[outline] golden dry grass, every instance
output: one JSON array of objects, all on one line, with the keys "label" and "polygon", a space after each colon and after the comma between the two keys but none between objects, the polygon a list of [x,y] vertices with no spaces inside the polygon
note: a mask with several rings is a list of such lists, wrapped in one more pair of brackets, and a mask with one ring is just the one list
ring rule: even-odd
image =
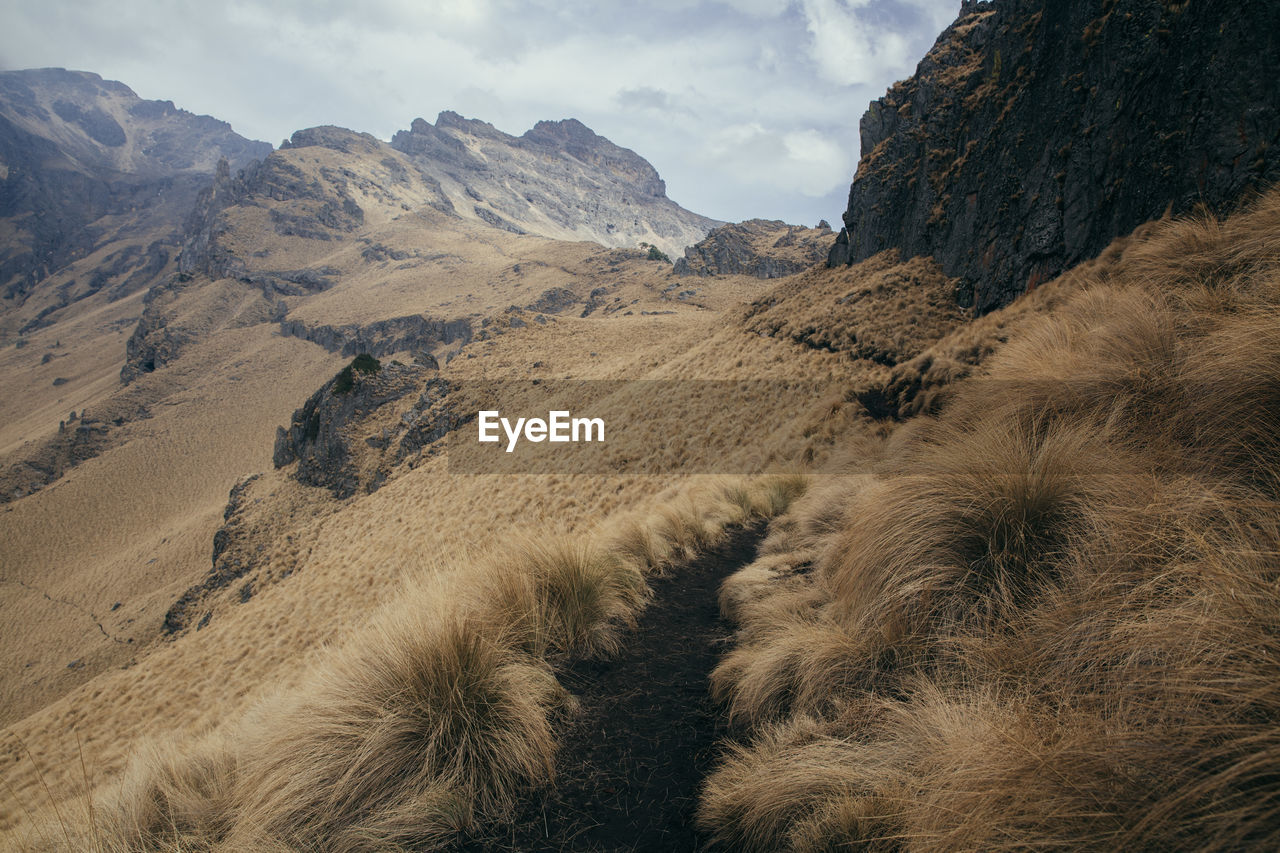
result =
[{"label": "golden dry grass", "polygon": [[768,294],[752,303],[745,313],[744,326],[757,333],[791,340],[813,348],[847,353],[855,357],[889,365],[915,358],[925,348],[963,324],[967,313],[955,304],[954,284],[929,257],[900,261],[898,251],[885,251],[855,266],[830,269],[820,266],[790,278]]},{"label": "golden dry grass", "polygon": [[539,658],[568,655],[607,655],[617,651],[623,630],[634,626],[636,612],[642,607],[648,592],[640,567],[634,562],[583,539],[562,538],[547,540],[531,540],[506,546],[507,553],[490,561],[476,579],[473,606],[482,618],[493,621],[511,633],[511,643]]},{"label": "golden dry grass", "polygon": [[[137,381],[158,392],[153,418],[120,428],[121,444],[74,469],[52,487],[8,506],[0,516],[0,535],[6,545],[4,598],[14,617],[0,628],[5,665],[0,684],[9,735],[0,745],[0,772],[25,804],[45,799],[30,762],[10,745],[16,737],[29,744],[58,797],[74,796],[78,774],[75,741],[77,731],[96,779],[113,778],[123,770],[131,750],[150,731],[192,733],[244,711],[264,684],[296,681],[318,643],[343,638],[395,590],[403,572],[434,563],[469,572],[459,554],[478,552],[525,531],[579,533],[669,485],[658,478],[554,475],[499,478],[452,476],[440,458],[412,460],[379,492],[340,505],[269,470],[250,492],[256,573],[252,601],[240,604],[240,583],[208,603],[213,622],[196,634],[158,643],[164,611],[187,587],[203,580],[229,488],[246,473],[269,468],[273,429],[343,362],[313,345],[277,336],[271,324],[238,327],[205,317],[200,339],[174,363]],[[720,313],[773,285],[743,278],[706,286],[705,308],[675,303],[661,292],[666,274],[658,265],[611,260],[600,247],[539,240],[466,242],[467,229],[436,236],[476,252],[474,263],[446,276],[450,290],[442,295],[420,269],[393,275],[352,267],[318,310],[299,314],[315,322],[369,321],[419,310],[431,312],[460,292],[488,293],[485,275],[510,276],[512,290],[493,289],[497,301],[557,283],[588,290],[606,283],[637,306],[605,316],[552,318],[474,345],[446,366],[448,376],[615,378],[828,378],[859,369],[828,353],[795,354],[793,347],[725,326]],[[27,428],[55,429],[63,405],[85,406],[48,385],[42,393],[20,393],[42,416],[8,423],[19,446]],[[119,362],[101,354],[122,349],[127,330],[98,342],[101,331],[90,316],[74,349],[102,358],[103,383],[114,384]],[[20,376],[33,353],[37,363],[57,329],[36,332],[29,347],[0,353]],[[372,236],[410,249],[422,238],[423,224],[404,221]],[[0,828],[24,819],[18,801],[0,801]],[[322,245],[343,269],[360,247]],[[652,401],[619,399],[619,411],[630,418]],[[377,288],[384,279],[399,295],[385,301]],[[299,266],[320,265],[326,259],[298,256]],[[642,305],[676,313],[643,316]]]},{"label": "golden dry grass", "polygon": [[[423,565],[439,565],[443,573],[469,576],[477,562],[465,556],[529,533],[561,535],[585,532],[619,511],[641,505],[668,484],[661,478],[540,475],[474,478],[449,474],[443,457],[434,457],[392,478],[380,491],[340,503],[270,471],[248,491],[257,568],[253,599],[242,604],[237,583],[207,603],[213,617],[207,628],[135,651],[136,664],[86,673],[84,682],[8,729],[31,745],[58,799],[75,796],[78,776],[74,733],[79,732],[96,779],[108,780],[122,772],[134,745],[150,733],[196,733],[242,713],[266,684],[297,683],[322,642],[342,642],[378,605],[394,596],[403,574]],[[147,448],[131,444],[76,469],[64,483],[19,504],[14,511],[38,507],[51,524],[61,517],[68,496],[84,496],[80,534],[72,540],[40,536],[38,526],[23,534],[42,544],[28,551],[32,563],[48,549],[62,547],[48,558],[83,561],[87,579],[77,589],[92,589],[105,601],[88,605],[101,615],[117,599],[126,603],[114,616],[134,618],[139,601],[121,590],[122,581],[149,583],[154,614],[207,571],[209,538],[219,522],[227,488],[246,470],[239,451],[202,443],[209,413],[234,418],[236,401],[226,391],[246,386],[209,376],[207,408],[165,408],[164,433],[208,467],[191,471],[208,494],[192,535],[176,541],[171,528],[150,532],[140,514],[136,526],[112,531],[133,543],[120,564],[92,560],[100,516],[87,501],[91,495],[118,494],[122,510],[150,487],[150,475],[131,478],[127,472],[187,464],[154,457],[144,468],[119,470],[113,465]],[[667,370],[695,375],[759,376],[805,374],[822,378],[837,367],[834,356],[808,352],[798,361],[785,344],[732,330],[715,331],[711,314],[677,326],[636,317],[626,339],[633,350]],[[503,337],[491,358],[527,364],[521,351],[567,360],[571,351],[598,346],[607,355],[619,332],[591,319],[525,328]],[[5,775],[21,802],[33,806],[46,800],[28,760],[0,745]],[[258,455],[269,452],[270,414],[265,429],[243,422]],[[191,552],[180,562],[149,551],[166,537]],[[6,798],[0,806],[0,821],[9,826],[24,820],[19,802]],[[583,366],[608,376],[627,360],[610,356]],[[43,627],[69,637],[81,636],[67,620],[45,619]],[[179,523],[192,506],[174,498],[167,505]],[[726,421],[715,428],[727,436],[753,427]],[[53,657],[47,669],[75,676],[64,658]],[[489,358],[455,360],[451,366],[476,370]],[[654,540],[665,566],[673,549],[666,540]],[[655,503],[638,514],[642,524],[659,511]],[[159,617],[134,622],[154,633]],[[778,503],[767,493],[751,499],[760,505]],[[725,519],[742,510],[726,506],[715,513]],[[17,667],[12,674],[21,679],[33,672]],[[333,372],[322,366],[320,380]]]},{"label": "golden dry grass", "polygon": [[329,850],[387,849],[438,842],[470,824],[474,813],[491,814],[509,807],[522,787],[551,775],[555,744],[548,715],[565,697],[546,663],[519,653],[487,626],[441,607],[434,595],[429,601],[407,600],[402,610],[374,621],[348,649],[329,657],[315,677],[296,694],[258,708],[244,722],[230,840],[273,837],[303,849],[320,845]]},{"label": "golden dry grass", "polygon": [[[209,626],[121,657],[89,658],[89,671],[64,669],[74,645],[15,673],[12,692],[54,673],[0,748],[7,789],[0,825],[27,824],[18,844],[138,849],[390,849],[439,845],[476,820],[499,820],[516,799],[551,776],[557,721],[574,707],[553,676],[561,660],[615,649],[646,599],[644,579],[723,539],[726,526],[795,509],[773,526],[760,560],[726,584],[721,603],[742,629],[713,686],[756,743],[736,748],[708,791],[703,818],[720,839],[750,848],[820,850],[847,843],[918,848],[1246,846],[1274,841],[1273,741],[1262,723],[1276,720],[1275,624],[1278,368],[1276,201],[1236,219],[1157,223],[1006,310],[967,324],[944,300],[947,282],[925,263],[810,272],[774,285],[738,278],[709,283],[689,305],[670,299],[664,272],[581,245],[496,237],[465,226],[422,243],[428,220],[372,214],[365,234],[399,248],[446,255],[405,270],[363,264],[357,243],[271,242],[269,267],[335,265],[342,282],[320,296],[290,298],[292,315],[316,323],[364,322],[417,311],[475,317],[568,281],[576,292],[614,284],[619,310],[505,330],[445,365],[448,377],[769,378],[847,386],[854,394],[822,397],[775,433],[685,400],[619,393],[610,405],[636,419],[661,406],[707,415],[708,446],[658,449],[669,463],[694,467],[762,448],[778,470],[840,454],[827,476],[776,475],[747,485],[702,477],[452,476],[438,457],[398,469],[381,491],[338,504],[271,472],[249,490],[256,571],[251,601],[230,588],[208,600]],[[58,579],[95,615],[131,589],[118,620],[151,618],[207,568],[208,544],[230,484],[249,467],[265,467],[271,428],[338,364],[316,350],[273,386],[274,355],[253,371],[237,354],[311,350],[243,320],[235,285],[220,283],[183,317],[209,336],[155,382],[175,382],[174,402],[128,442],[11,510],[3,525],[21,538],[23,572],[70,563]],[[99,641],[60,608],[26,609],[12,630]],[[851,400],[877,388],[902,416],[948,408],[888,435]],[[41,393],[39,413],[3,434],[10,447],[65,403]],[[135,759],[116,812],[115,781],[147,732],[173,732]],[[56,803],[47,839],[19,812]],[[744,301],[769,293],[775,305],[735,323]],[[99,511],[104,493],[126,514],[120,526]],[[232,223],[246,250],[258,247],[248,220]],[[86,795],[110,821],[82,818]],[[103,384],[100,370],[85,372],[87,395]],[[425,564],[433,576],[403,589]],[[76,761],[78,734],[91,775]]]},{"label": "golden dry grass", "polygon": [[1104,260],[1060,283],[1031,310],[1014,305],[1017,328],[975,377],[954,388],[940,416],[908,423],[867,461],[871,477],[852,477],[812,492],[776,528],[761,559],[725,584],[724,609],[741,623],[739,642],[715,673],[714,684],[749,740],[730,747],[704,791],[700,821],[720,842],[735,849],[1125,849],[1270,849],[1280,842],[1280,788],[1276,782],[1280,721],[1280,587],[1280,446],[1280,369],[1280,192],[1222,223],[1203,216],[1150,226]]},{"label": "golden dry grass", "polygon": [[[96,850],[423,850],[447,846],[478,821],[500,821],[510,814],[525,793],[553,778],[557,721],[577,708],[574,700],[557,681],[553,666],[567,657],[612,653],[646,601],[645,571],[627,548],[614,549],[640,528],[637,519],[667,519],[672,525],[648,530],[658,552],[704,547],[723,538],[725,527],[784,510],[805,488],[804,478],[794,474],[695,483],[688,494],[675,494],[615,521],[595,538],[524,538],[491,555],[473,574],[427,573],[406,583],[389,603],[342,644],[316,654],[309,674],[256,703],[243,715],[198,738],[153,742],[136,752],[119,786],[109,792],[101,821],[57,813],[51,827]],[[697,528],[701,545],[669,538]],[[658,570],[674,570],[676,561],[667,556]]]},{"label": "golden dry grass", "polygon": [[[279,332],[267,319],[276,306],[255,284],[196,276],[166,309],[171,328],[194,338],[177,360],[137,380],[155,417],[119,427],[117,444],[40,492],[8,505],[0,516],[7,619],[0,629],[1,774],[8,788],[0,803],[0,833],[30,822],[25,812],[78,801],[81,784],[77,737],[101,803],[151,735],[184,748],[242,717],[269,685],[294,696],[336,648],[359,642],[363,623],[398,594],[402,579],[429,565],[464,588],[484,573],[486,551],[533,534],[542,541],[608,527],[625,511],[647,531],[631,538],[638,552],[603,540],[602,549],[640,572],[665,571],[700,543],[715,540],[722,522],[784,506],[790,487],[738,495],[734,501],[683,508],[664,522],[680,542],[652,532],[660,492],[697,478],[526,476],[495,478],[454,476],[440,458],[415,459],[395,470],[381,491],[339,504],[269,469],[247,492],[242,553],[253,556],[251,573],[202,602],[207,625],[169,639],[160,632],[164,612],[183,591],[204,579],[229,488],[247,474],[269,468],[273,429],[345,360]],[[735,321],[743,304],[778,285],[742,276],[679,283],[696,295],[677,299],[668,266],[595,245],[510,235],[425,211],[423,184],[384,186],[387,164],[313,147],[281,152],[308,180],[327,181],[325,170],[351,168],[365,225],[335,241],[276,234],[268,215],[279,200],[228,210],[222,241],[253,272],[326,268],[335,285],[324,292],[283,295],[290,317],[311,324],[367,323],[410,314],[489,321],[486,339],[437,351],[448,378],[784,379],[815,384],[863,375],[869,366],[746,332]],[[27,347],[0,350],[7,383],[0,420],[0,447],[7,463],[52,432],[70,408],[106,412],[116,401],[124,341],[143,306],[137,296],[115,303],[91,298],[60,313],[57,325],[30,333]],[[565,287],[582,300],[602,286],[608,291],[590,317],[579,318],[582,305],[519,327],[498,317],[510,306],[528,305],[551,287]],[[668,462],[701,466],[733,451],[754,428],[714,411],[706,427],[719,444],[662,449]],[[752,435],[781,460],[802,440],[811,458],[821,458],[834,436],[828,432]],[[607,647],[627,624],[624,607],[605,628],[555,643]],[[615,411],[636,420],[664,400],[619,394]],[[175,803],[190,780],[156,757],[159,778],[171,777]],[[407,254],[404,260],[369,260],[363,250],[376,242]],[[91,256],[66,274],[83,281],[103,258]],[[693,394],[673,403],[700,412]],[[156,837],[184,837],[160,825]]]}]

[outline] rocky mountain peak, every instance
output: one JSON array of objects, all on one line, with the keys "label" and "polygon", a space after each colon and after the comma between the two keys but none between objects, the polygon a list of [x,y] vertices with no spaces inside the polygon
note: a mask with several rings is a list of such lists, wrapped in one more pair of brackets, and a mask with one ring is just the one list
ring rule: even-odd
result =
[{"label": "rocky mountain peak", "polygon": [[280,145],[281,150],[315,147],[321,147],[345,153],[376,153],[382,144],[370,134],[353,131],[345,128],[330,125],[304,129],[294,132],[291,137]]},{"label": "rocky mountain peak", "polygon": [[440,130],[451,129],[479,138],[502,138],[506,136],[491,124],[479,119],[469,119],[451,110],[444,110],[437,115],[436,128]]},{"label": "rocky mountain peak", "polygon": [[[219,158],[225,157],[237,168],[270,152],[271,145],[239,137],[226,122],[207,116],[199,116],[175,107],[171,101],[144,101],[123,83],[104,80],[97,74],[56,68],[0,72],[0,120],[17,132],[52,142],[61,154],[59,167],[86,170],[109,168],[121,173],[153,176],[187,172],[211,173]],[[3,152],[7,162],[14,153],[21,157],[21,152]]]},{"label": "rocky mountain peak", "polygon": [[665,183],[651,164],[631,150],[620,147],[596,133],[575,118],[558,121],[541,121],[520,137],[521,143],[539,150],[562,152],[590,166],[608,171],[621,180],[631,184],[642,195],[659,199],[666,199]]},{"label": "rocky mountain peak", "polygon": [[591,240],[612,247],[634,247],[646,241],[674,254],[701,239],[717,222],[682,209],[666,197],[666,185],[651,164],[635,153],[599,135],[578,120],[541,121],[517,138],[487,123],[444,110],[433,125],[420,117],[393,137],[390,146],[409,156],[426,175],[439,182],[458,213],[505,229],[569,240]]},{"label": "rocky mountain peak", "polygon": [[[50,68],[0,73],[0,225],[9,236],[0,263],[0,336],[48,324],[63,307],[102,291],[114,298],[149,286],[176,254],[175,225],[183,221],[222,159],[238,169],[271,152],[271,145],[242,138],[225,122],[179,109],[170,101],[143,101],[127,86],[92,73]],[[72,274],[70,264],[112,245],[95,267]],[[43,298],[29,299],[45,280],[63,271],[65,279]]]}]

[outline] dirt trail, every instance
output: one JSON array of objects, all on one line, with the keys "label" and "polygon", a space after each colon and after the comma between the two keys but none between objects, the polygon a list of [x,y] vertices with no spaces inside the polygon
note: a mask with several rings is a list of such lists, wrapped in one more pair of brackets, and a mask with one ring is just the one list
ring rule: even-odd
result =
[{"label": "dirt trail", "polygon": [[717,593],[723,579],[752,559],[764,525],[735,531],[723,546],[650,582],[655,595],[620,655],[615,660],[578,662],[561,674],[561,680],[582,702],[582,711],[565,733],[554,788],[535,799],[511,826],[487,838],[474,839],[462,849],[469,851],[694,851],[701,844],[692,824],[699,786],[710,768],[715,744],[724,729],[707,693],[708,678],[731,631],[718,615]]}]

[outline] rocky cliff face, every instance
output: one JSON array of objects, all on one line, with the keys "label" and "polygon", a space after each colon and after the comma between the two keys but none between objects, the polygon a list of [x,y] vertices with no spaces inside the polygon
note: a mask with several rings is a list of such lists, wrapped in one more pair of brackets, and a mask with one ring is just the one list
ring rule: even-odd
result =
[{"label": "rocky cliff face", "polygon": [[634,247],[646,241],[673,255],[704,237],[718,222],[685,210],[666,197],[665,184],[648,161],[600,136],[576,120],[543,121],[519,137],[510,136],[488,124],[446,111],[440,114],[435,125],[416,118],[409,130],[396,133],[390,145],[408,156],[425,173],[437,180],[459,213],[517,233],[533,233],[558,239],[595,241],[610,247]]},{"label": "rocky cliff face", "polygon": [[947,274],[961,277],[961,301],[984,313],[1104,248],[1112,239],[1167,211],[1185,212],[1202,203],[1221,212],[1250,190],[1280,180],[1280,6],[1270,0],[1174,2],[1167,0],[1086,0],[1067,4],[1042,0],[965,1],[959,19],[943,33],[915,73],[872,104],[860,122],[862,158],[852,185],[842,231],[830,256],[831,265],[857,262],[892,247],[908,256],[932,255]]},{"label": "rocky cliff face", "polygon": [[719,227],[710,232],[705,239],[685,250],[684,257],[677,259],[673,267],[676,274],[704,276],[742,274],[764,279],[780,278],[803,271],[826,258],[832,245],[832,231],[824,220],[816,229],[794,226],[778,221],[756,219]]},{"label": "rocky cliff face", "polygon": [[[22,317],[5,326],[46,322],[59,308],[109,287],[117,297],[147,286],[177,254],[176,231],[222,158],[235,169],[269,153],[272,146],[240,137],[224,122],[178,109],[169,101],[142,101],[126,86],[89,73],[50,69],[0,73],[0,222],[8,235],[0,249],[0,313]],[[24,312],[20,310],[43,281],[70,263],[113,244],[119,245],[88,281],[60,283],[61,292]]]}]

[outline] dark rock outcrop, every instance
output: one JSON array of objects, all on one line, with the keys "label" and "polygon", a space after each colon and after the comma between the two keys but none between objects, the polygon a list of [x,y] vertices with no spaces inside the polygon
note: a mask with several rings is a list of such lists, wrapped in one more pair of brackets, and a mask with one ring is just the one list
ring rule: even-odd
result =
[{"label": "dark rock outcrop", "polygon": [[249,185],[254,174],[261,169],[259,165],[251,164],[248,170],[249,176],[243,171],[233,178],[228,161],[219,160],[212,183],[200,192],[185,222],[183,244],[178,260],[178,272],[184,276],[202,273],[212,278],[237,277],[245,272],[244,263],[233,254],[219,245],[217,239],[226,229],[219,216],[225,208],[243,202],[250,194]]},{"label": "dark rock outcrop", "polygon": [[189,342],[189,336],[181,330],[170,329],[165,313],[154,300],[149,303],[137,325],[126,342],[126,359],[120,375],[122,382],[130,383],[145,373],[149,373],[176,359],[185,344]]},{"label": "dark rock outcrop", "polygon": [[[434,377],[429,379],[414,405],[400,417],[403,431],[395,445],[395,460],[400,461],[419,455],[426,448],[443,438],[469,420],[454,410],[448,395],[452,387],[448,380]],[[392,446],[389,440],[386,446]]]},{"label": "dark rock outcrop", "polygon": [[549,314],[558,314],[578,304],[582,301],[573,291],[563,287],[555,287],[546,290],[532,303],[527,306],[528,310],[535,312]]},{"label": "dark rock outcrop", "polygon": [[18,458],[0,468],[0,504],[26,496],[61,478],[68,470],[100,454],[118,441],[117,430],[126,423],[151,417],[146,395],[136,394],[112,398],[101,412],[89,413],[61,422],[56,432],[36,443]]},{"label": "dark rock outcrop", "polygon": [[[261,474],[254,474],[240,479],[230,490],[224,513],[224,523],[214,535],[210,570],[201,582],[190,587],[167,609],[162,627],[166,634],[174,634],[190,626],[200,606],[210,595],[249,573],[256,565],[253,553],[236,545],[244,539],[242,510],[244,509],[247,493],[253,483],[260,479]],[[206,624],[209,617],[207,610],[196,627]]]},{"label": "dark rock outcrop", "polygon": [[727,225],[713,229],[703,241],[685,249],[684,256],[674,263],[674,272],[678,275],[695,275],[702,276],[740,274],[765,279],[780,278],[800,272],[822,261],[829,253],[833,236],[829,227],[813,229],[789,225],[780,221],[755,219]]},{"label": "dark rock outcrop", "polygon": [[[327,488],[339,499],[346,499],[361,490],[373,492],[385,481],[389,467],[444,434],[450,427],[442,426],[438,436],[436,427],[422,418],[439,401],[446,390],[430,367],[406,366],[394,362],[372,372],[348,368],[321,387],[293,414],[289,427],[278,427],[273,457],[277,469],[297,461],[296,479],[304,484]],[[397,403],[418,393],[418,401],[397,416]]]},{"label": "dark rock outcrop", "polygon": [[469,319],[440,320],[418,315],[410,315],[362,325],[309,325],[297,320],[285,319],[280,322],[281,335],[310,341],[331,352],[350,357],[362,352],[380,358],[398,352],[409,351],[420,365],[434,366],[435,360],[430,351],[440,345],[460,341],[464,344],[472,339],[472,327]]},{"label": "dark rock outcrop", "polygon": [[246,261],[229,250],[219,239],[229,228],[223,211],[235,205],[259,206],[260,201],[294,202],[287,206],[271,206],[267,212],[276,234],[322,241],[340,240],[364,223],[364,211],[350,195],[343,180],[320,182],[309,177],[278,154],[251,164],[233,176],[227,161],[220,161],[212,184],[200,193],[185,224],[182,252],[177,262],[181,275],[203,274],[211,278],[238,278],[255,284],[272,277],[291,281],[286,271],[250,271]]},{"label": "dark rock outcrop", "polygon": [[1020,293],[1097,254],[1114,238],[1170,210],[1179,214],[1201,203],[1221,213],[1250,190],[1280,180],[1280,5],[1269,0],[1178,2],[1155,0],[1089,0],[1067,4],[1045,0],[964,1],[959,19],[943,33],[911,77],[871,104],[860,125],[862,152],[839,238],[829,257],[831,265],[858,262],[888,248],[900,248],[906,257],[932,255],[947,274],[962,278],[962,300],[981,313],[1007,303]]}]

